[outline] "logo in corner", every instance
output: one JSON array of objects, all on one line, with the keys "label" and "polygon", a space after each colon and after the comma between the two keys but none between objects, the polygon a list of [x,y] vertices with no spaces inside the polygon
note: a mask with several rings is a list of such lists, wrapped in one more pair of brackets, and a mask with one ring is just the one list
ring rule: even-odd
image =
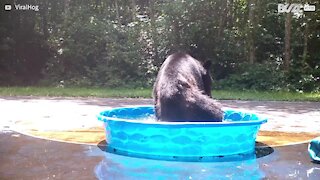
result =
[{"label": "logo in corner", "polygon": [[10,11],[12,8],[13,7],[9,4],[5,4],[4,7],[5,12],[6,11]]}]

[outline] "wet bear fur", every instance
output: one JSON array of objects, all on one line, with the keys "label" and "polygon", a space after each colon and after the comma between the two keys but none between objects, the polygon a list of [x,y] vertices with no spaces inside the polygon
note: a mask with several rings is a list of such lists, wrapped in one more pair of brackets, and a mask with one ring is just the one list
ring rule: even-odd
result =
[{"label": "wet bear fur", "polygon": [[211,77],[209,71],[211,64],[210,60],[202,65],[201,62],[185,53],[176,53],[169,56],[164,62],[159,70],[153,90],[153,95],[155,106],[155,110],[156,116],[159,121],[185,122],[221,122],[223,118],[223,112],[220,105],[216,101],[211,98]]}]

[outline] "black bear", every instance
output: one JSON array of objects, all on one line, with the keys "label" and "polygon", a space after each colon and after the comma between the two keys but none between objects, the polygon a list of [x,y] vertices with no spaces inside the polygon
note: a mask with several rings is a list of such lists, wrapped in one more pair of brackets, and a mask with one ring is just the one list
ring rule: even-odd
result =
[{"label": "black bear", "polygon": [[156,116],[159,121],[165,121],[180,122],[184,121],[193,122],[221,122],[223,118],[223,112],[219,104],[211,98],[211,77],[209,71],[211,64],[210,60],[203,64],[186,53],[176,53],[169,56],[164,62],[159,70],[153,90],[153,94],[155,106]]}]

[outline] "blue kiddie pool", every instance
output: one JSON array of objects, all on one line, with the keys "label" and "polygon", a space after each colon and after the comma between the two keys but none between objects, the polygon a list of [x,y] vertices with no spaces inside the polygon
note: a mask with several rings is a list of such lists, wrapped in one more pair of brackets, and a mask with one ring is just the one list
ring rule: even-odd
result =
[{"label": "blue kiddie pool", "polygon": [[161,122],[155,120],[154,111],[154,106],[133,106],[129,107],[114,108],[102,112],[98,115],[98,119],[104,122],[106,135],[107,151],[129,156],[156,159],[184,161],[213,161],[223,157],[229,157],[244,156],[254,154],[255,148],[255,141],[260,125],[267,122],[267,119],[262,118],[255,114],[233,110],[225,110],[224,122]]}]

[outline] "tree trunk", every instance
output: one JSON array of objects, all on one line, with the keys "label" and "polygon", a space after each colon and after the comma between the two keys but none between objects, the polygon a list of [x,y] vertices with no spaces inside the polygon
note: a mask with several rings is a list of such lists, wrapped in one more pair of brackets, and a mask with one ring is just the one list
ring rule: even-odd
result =
[{"label": "tree trunk", "polygon": [[66,19],[69,15],[70,9],[69,4],[70,6],[70,0],[65,0],[64,3],[64,15]]},{"label": "tree trunk", "polygon": [[230,27],[232,28],[234,24],[235,9],[234,6],[234,0],[230,0],[229,3],[228,8],[227,12],[228,10],[228,18],[227,16],[228,22],[228,26],[230,29]]},{"label": "tree trunk", "polygon": [[132,21],[136,21],[136,17],[137,13],[136,3],[135,0],[131,0],[132,12]]},{"label": "tree trunk", "polygon": [[[304,20],[305,19],[304,39],[303,52],[302,58],[303,62],[303,63],[307,64],[308,48],[308,41],[309,29],[308,18],[305,14]],[[306,0],[305,3],[307,3]]]},{"label": "tree trunk", "polygon": [[[284,70],[288,71],[289,69],[291,58],[291,22],[292,16],[290,12],[286,14],[285,25],[285,42],[284,59]],[[287,0],[287,3],[291,3],[291,0]]]},{"label": "tree trunk", "polygon": [[221,34],[222,36],[223,31],[225,28],[227,13],[228,13],[227,8],[227,1],[222,1],[221,7],[219,15],[220,15],[219,22],[219,26],[217,38],[220,39],[222,39]]},{"label": "tree trunk", "polygon": [[155,15],[154,8],[154,2],[155,1],[151,0],[149,2],[150,11],[151,27],[152,38],[154,43],[153,48],[154,53],[153,51],[153,53],[155,62],[158,62],[155,64],[159,64],[158,46],[158,37],[157,35]]},{"label": "tree trunk", "polygon": [[118,4],[118,0],[113,1],[115,2],[116,16],[116,18],[119,24],[120,24],[120,17]]},{"label": "tree trunk", "polygon": [[227,22],[228,8],[227,1],[223,1],[225,0],[221,1],[220,7],[221,7],[218,14],[219,18],[218,24],[217,35],[215,38],[215,44],[217,44],[214,48],[213,50],[216,55],[220,54],[221,49],[221,46],[217,45],[222,43],[224,35],[223,31],[226,27]]},{"label": "tree trunk", "polygon": [[254,33],[255,27],[256,29],[255,22],[255,17],[254,19],[255,12],[254,12],[256,4],[255,5],[255,0],[249,0],[248,3],[249,12],[248,19],[248,53],[249,63],[252,64],[254,63],[256,58],[255,53],[255,48]]},{"label": "tree trunk", "polygon": [[180,29],[179,20],[178,18],[180,17],[173,17],[172,20],[173,32],[175,37],[174,38],[175,42],[174,40],[174,48],[173,46],[174,51],[178,51],[181,50],[181,44]]},{"label": "tree trunk", "polygon": [[44,37],[46,40],[49,37],[48,28],[47,16],[48,6],[48,1],[43,1],[43,4],[41,4],[45,7],[43,7],[43,11],[41,11],[42,17],[42,29]]}]

